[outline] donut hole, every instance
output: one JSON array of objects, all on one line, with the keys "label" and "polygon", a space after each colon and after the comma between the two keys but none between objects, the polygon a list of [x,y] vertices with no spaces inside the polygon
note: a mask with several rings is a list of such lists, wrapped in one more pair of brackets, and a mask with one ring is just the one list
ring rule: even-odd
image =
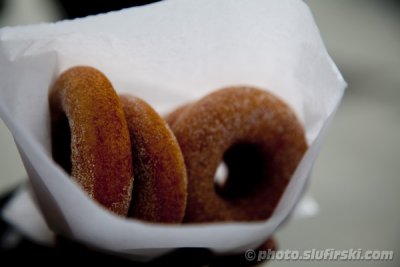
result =
[{"label": "donut hole", "polygon": [[265,160],[266,158],[259,145],[250,143],[239,143],[230,147],[224,154],[223,161],[218,168],[214,179],[216,192],[222,197],[228,199],[247,197],[253,194],[261,183],[265,173]]},{"label": "donut hole", "polygon": [[52,133],[52,146],[53,150],[52,151],[54,160],[69,174],[71,175],[72,166],[71,157],[71,132],[67,116],[63,112],[58,119],[53,122]]}]

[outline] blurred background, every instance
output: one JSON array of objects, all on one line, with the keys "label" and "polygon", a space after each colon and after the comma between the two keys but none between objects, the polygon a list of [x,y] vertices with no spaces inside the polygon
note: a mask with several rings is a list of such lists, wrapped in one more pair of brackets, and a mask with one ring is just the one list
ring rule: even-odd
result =
[{"label": "blurred background", "polygon": [[[267,266],[400,266],[400,139],[400,2],[392,0],[338,0],[332,1],[306,0],[313,13],[329,52],[341,71],[349,85],[320,155],[315,165],[308,192],[319,203],[319,213],[312,218],[290,220],[278,230],[276,236],[280,249],[306,250],[311,249],[337,249],[394,250],[394,257],[393,261],[315,261],[311,262],[293,261],[273,261]],[[103,12],[111,8],[96,1],[87,1],[89,8],[77,7],[70,1],[30,0],[0,0],[0,27],[55,21],[62,19],[84,16],[91,13]],[[12,138],[4,123],[0,119],[0,194],[4,194],[25,180],[26,174]],[[120,9],[129,2],[136,4],[143,4],[150,1],[112,1],[112,10]]]}]

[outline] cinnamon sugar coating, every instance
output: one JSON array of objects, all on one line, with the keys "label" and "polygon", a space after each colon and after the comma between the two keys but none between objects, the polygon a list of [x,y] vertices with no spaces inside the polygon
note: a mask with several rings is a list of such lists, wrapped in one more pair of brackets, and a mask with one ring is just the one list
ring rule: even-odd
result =
[{"label": "cinnamon sugar coating", "polygon": [[185,212],[187,192],[187,181],[186,170],[183,157],[176,139],[166,122],[158,115],[156,111],[145,102],[139,98],[127,95],[121,95],[120,97],[123,105],[126,118],[128,123],[132,145],[133,162],[135,182],[129,215],[136,218],[154,222],[160,222],[177,223],[182,221]]},{"label": "cinnamon sugar coating", "polygon": [[[264,220],[271,216],[283,193],[291,177],[307,148],[303,127],[298,121],[293,111],[282,101],[273,95],[263,90],[249,87],[231,87],[216,91],[206,96],[197,102],[185,107],[167,117],[171,127],[178,141],[184,156],[188,177],[188,199],[184,222],[245,221]],[[229,171],[226,183],[221,187],[215,186],[214,177],[217,167],[223,160],[227,166]]]},{"label": "cinnamon sugar coating", "polygon": [[53,157],[92,198],[111,211],[122,216],[126,216],[128,212],[133,183],[133,177],[131,149],[128,127],[120,100],[107,78],[99,71],[91,67],[80,66],[69,69],[60,75],[50,91],[49,98],[51,120]]},{"label": "cinnamon sugar coating", "polygon": [[164,116],[164,120],[166,121],[169,126],[172,126],[175,122],[182,114],[191,104],[192,103],[187,103],[189,104],[185,104],[181,106],[180,106]]}]

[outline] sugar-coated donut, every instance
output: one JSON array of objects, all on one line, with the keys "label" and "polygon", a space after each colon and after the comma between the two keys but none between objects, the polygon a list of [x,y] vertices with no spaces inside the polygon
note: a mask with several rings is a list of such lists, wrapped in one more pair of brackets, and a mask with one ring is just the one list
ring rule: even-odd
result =
[{"label": "sugar-coated donut", "polygon": [[133,166],[135,179],[135,183],[129,215],[136,218],[154,222],[167,222],[174,223],[181,222],[185,213],[187,192],[187,181],[186,170],[183,157],[176,139],[166,122],[158,114],[155,110],[142,100],[136,97],[125,95],[121,95],[121,101],[123,105],[132,144]]},{"label": "sugar-coated donut", "polygon": [[[236,221],[243,221],[264,220],[271,216],[292,175],[306,150],[307,146],[303,129],[292,110],[282,101],[272,94],[260,89],[248,87],[233,87],[222,89],[208,95],[196,102],[180,109],[180,115],[176,113],[167,117],[171,124],[171,128],[177,139],[184,157],[188,176],[188,200],[184,222]],[[217,168],[222,161],[228,166],[229,173],[225,184],[219,188],[215,186],[214,177]]]},{"label": "sugar-coated donut", "polygon": [[183,104],[185,105],[180,106],[172,111],[166,114],[164,117],[165,120],[169,126],[172,126],[175,122],[181,115],[186,109],[188,107],[192,104],[189,103],[187,104]]},{"label": "sugar-coated donut", "polygon": [[51,119],[53,157],[92,198],[111,211],[122,216],[127,215],[131,198],[133,179],[131,148],[128,127],[120,100],[107,78],[99,71],[91,67],[80,66],[72,68],[64,72],[56,81],[49,93],[49,99]]}]

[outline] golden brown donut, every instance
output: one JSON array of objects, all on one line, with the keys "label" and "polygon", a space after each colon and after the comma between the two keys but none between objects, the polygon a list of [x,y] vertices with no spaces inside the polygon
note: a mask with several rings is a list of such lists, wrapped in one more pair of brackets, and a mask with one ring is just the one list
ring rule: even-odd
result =
[{"label": "golden brown donut", "polygon": [[56,81],[49,93],[52,135],[52,149],[54,158],[90,196],[106,208],[119,215],[126,216],[128,212],[133,183],[132,170],[131,143],[129,137],[129,133],[122,106],[119,98],[108,79],[100,72],[94,68],[81,66],[72,68],[64,72]]},{"label": "golden brown donut", "polygon": [[120,96],[129,128],[132,145],[133,163],[135,183],[129,215],[141,219],[154,222],[181,222],[185,213],[187,192],[187,183],[186,170],[183,157],[175,137],[166,122],[159,116],[155,110],[142,100],[136,97],[125,95]]},{"label": "golden brown donut", "polygon": [[172,126],[175,122],[182,114],[191,104],[192,103],[187,103],[189,104],[185,104],[181,106],[180,106],[172,111],[163,117],[169,126]]},{"label": "golden brown donut", "polygon": [[[210,94],[181,110],[181,116],[168,116],[172,122],[171,128],[179,143],[184,157],[188,175],[188,200],[184,222],[239,221],[263,220],[270,217],[291,177],[307,148],[304,132],[293,111],[282,101],[273,95],[263,90],[249,87],[233,87],[222,89]],[[217,167],[223,160],[226,164],[229,172],[225,185],[220,188],[215,186],[214,177]]]}]

